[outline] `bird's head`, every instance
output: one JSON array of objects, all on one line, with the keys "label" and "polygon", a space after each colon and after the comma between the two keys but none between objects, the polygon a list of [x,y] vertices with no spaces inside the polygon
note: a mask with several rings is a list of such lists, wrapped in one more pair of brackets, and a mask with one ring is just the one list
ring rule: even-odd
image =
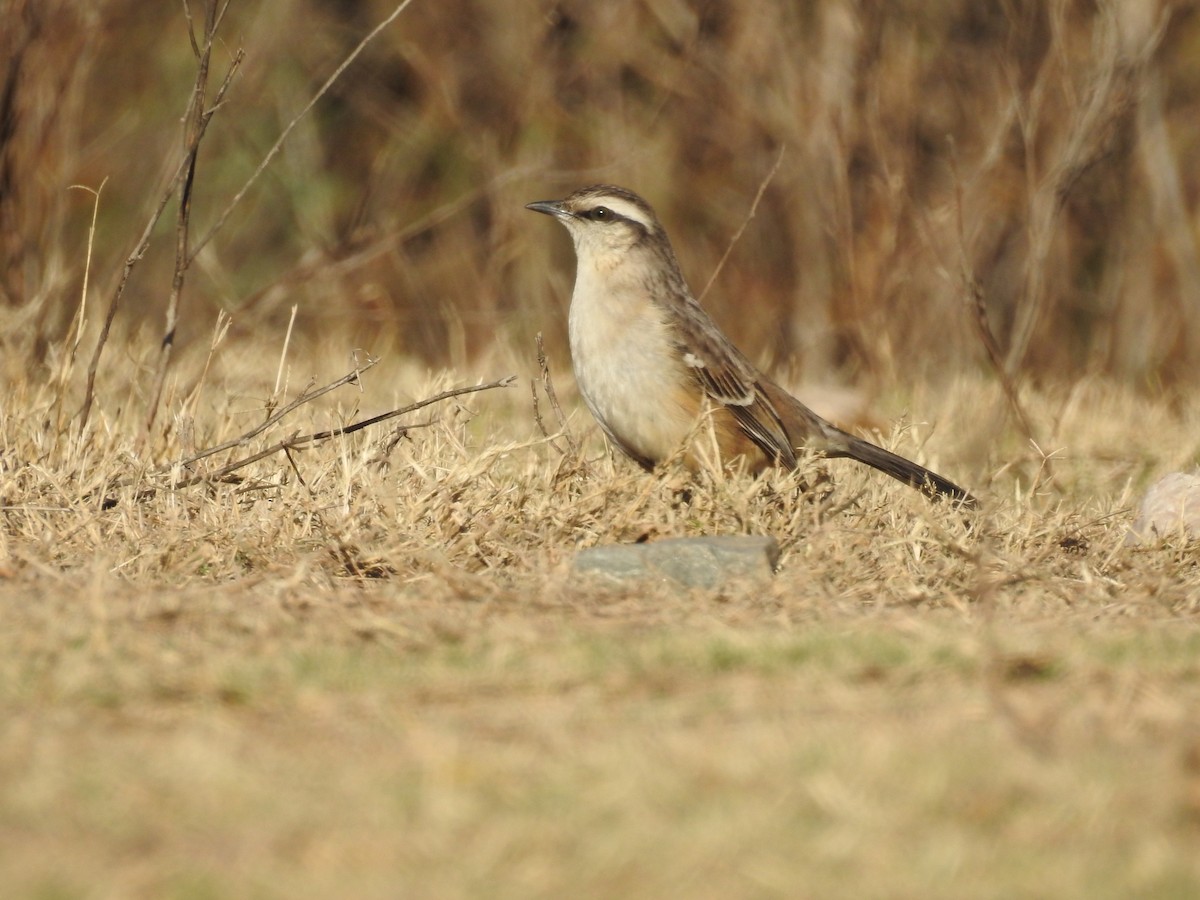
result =
[{"label": "bird's head", "polygon": [[540,201],[528,204],[526,208],[553,216],[571,233],[580,262],[588,261],[600,265],[615,265],[630,251],[639,248],[651,249],[666,244],[666,236],[653,210],[648,203],[632,191],[612,185],[596,185],[582,189],[559,201]]}]

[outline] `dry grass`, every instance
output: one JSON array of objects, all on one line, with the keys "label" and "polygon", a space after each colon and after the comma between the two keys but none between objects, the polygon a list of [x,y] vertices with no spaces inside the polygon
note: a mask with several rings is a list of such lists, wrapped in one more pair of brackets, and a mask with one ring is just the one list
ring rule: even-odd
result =
[{"label": "dry grass", "polygon": [[[7,897],[604,896],[1173,897],[1200,894],[1200,576],[1194,542],[1126,547],[1132,504],[1153,478],[1200,461],[1197,217],[1194,2],[935,2],[782,4],[413,2],[305,117],[296,114],[361,38],[398,4],[301,1],[232,6],[211,49],[210,102],[239,46],[247,51],[198,151],[189,223],[145,225],[181,157],[179,127],[198,66],[176,6],[7,0],[0,130],[0,873]],[[752,355],[779,375],[852,381],[886,444],[943,472],[985,500],[970,520],[849,462],[812,460],[798,476],[646,474],[607,454],[569,379],[561,308],[570,272],[564,239],[520,206],[600,178],[630,184],[659,206],[697,290],[729,252],[706,304]],[[578,582],[567,568],[576,547],[668,535],[771,533],[785,551],[775,580],[711,593]],[[515,373],[518,385],[444,401],[410,415],[221,473],[223,466],[294,436],[329,431],[440,392]],[[85,419],[86,369],[126,260],[146,228],[148,251],[131,266]],[[251,432],[307,389],[349,373],[367,351],[381,362],[222,454],[199,453]],[[285,148],[195,260],[174,248],[203,235],[291,122]],[[539,429],[528,386],[553,431],[533,341],[542,330],[571,439]],[[162,352],[167,297],[178,301],[173,351]],[[744,215],[785,145],[753,221]]]},{"label": "dry grass", "polygon": [[[155,491],[138,434],[104,411],[87,441],[52,446],[39,426],[53,411],[36,392],[0,428],[2,688],[0,865],[13,896],[664,896],[1014,896],[1181,896],[1200,886],[1194,844],[1200,821],[1200,603],[1193,547],[1123,548],[1131,494],[1151,474],[1196,456],[1196,407],[1175,411],[1098,382],[1062,396],[1026,396],[1029,409],[1058,435],[1055,481],[1030,494],[1018,474],[1038,470],[1038,454],[1004,446],[1005,401],[997,387],[971,383],[912,401],[939,424],[900,431],[894,443],[982,489],[988,507],[970,528],[942,506],[849,463],[813,463],[807,478],[832,477],[821,500],[804,498],[790,479],[719,475],[684,486],[680,472],[653,478],[606,454],[584,415],[571,420],[584,455],[566,456],[538,433],[524,386],[445,403],[399,441],[368,432],[242,469],[243,483]],[[575,546],[644,535],[773,533],[786,548],[774,583],[707,594],[654,585],[616,588],[574,582],[565,565]],[[194,433],[210,444],[242,432],[271,392],[276,366],[248,346],[218,351],[196,406]],[[280,429],[318,430],[382,394],[380,408],[432,393],[452,380],[383,362],[353,387],[306,407]],[[308,368],[339,374],[339,360],[299,346]],[[537,374],[533,355],[492,366]],[[975,410],[974,434],[950,426]],[[566,381],[564,408],[580,409]]]}]

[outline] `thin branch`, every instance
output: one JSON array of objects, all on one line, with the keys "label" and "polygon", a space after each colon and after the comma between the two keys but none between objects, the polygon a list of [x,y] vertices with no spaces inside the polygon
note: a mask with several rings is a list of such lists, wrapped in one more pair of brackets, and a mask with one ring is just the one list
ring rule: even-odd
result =
[{"label": "thin branch", "polygon": [[321,432],[292,441],[290,446],[323,440],[333,437],[345,436],[379,423],[453,397],[509,386],[517,380],[517,376],[512,375],[487,383],[451,389],[401,408],[384,413],[342,428]]},{"label": "thin branch", "polygon": [[[194,185],[200,140],[206,118],[205,101],[217,13],[217,0],[207,0],[204,30],[204,45],[200,55],[189,111],[186,143],[189,148],[186,169],[181,187],[176,229],[176,259],[166,313],[166,321],[154,383],[150,396],[145,426],[147,433],[151,430],[156,419],[166,375],[173,349],[178,322],[178,314],[183,285],[189,262],[188,245],[192,193]],[[190,26],[190,12],[184,0]],[[195,48],[194,33],[191,39]]]},{"label": "thin branch", "polygon": [[[566,417],[561,408],[552,380],[545,351],[542,333],[538,332],[536,336],[537,358],[542,384],[558,424],[559,432],[566,440],[570,454],[574,457],[578,457],[580,448],[568,428]],[[542,419],[538,404],[536,384],[532,384],[535,419],[544,436],[551,439]]]},{"label": "thin branch", "polygon": [[75,362],[86,324],[87,295],[89,286],[96,226],[101,193],[108,180],[106,176],[97,190],[80,184],[70,185],[69,189],[84,190],[93,195],[93,209],[88,232],[86,252],[79,304],[76,314],[73,342],[68,333],[69,349],[65,347],[59,374],[58,394],[56,402],[58,409],[56,433],[62,434],[67,379]]},{"label": "thin branch", "polygon": [[109,336],[110,330],[130,275],[134,267],[144,256],[149,246],[152,233],[184,173],[188,158],[186,153],[170,179],[135,248],[126,259],[116,288],[110,302],[88,369],[85,396],[80,412],[80,432],[86,427],[94,397],[95,380],[101,356]]},{"label": "thin branch", "polygon": [[697,299],[702,301],[719,275],[734,247],[739,240],[750,222],[754,217],[767,188],[777,173],[782,163],[786,149],[786,144],[781,146],[776,161],[766,176],[760,184],[754,199],[748,212],[729,242],[725,250]]},{"label": "thin branch", "polygon": [[366,35],[334,71],[298,114],[289,122],[253,173],[221,213],[205,235],[195,243],[188,261],[194,259],[222,227],[254,183],[271,163],[293,130],[340,77],[373,39],[397,18],[413,0],[404,0],[390,14]]},{"label": "thin branch", "polygon": [[949,157],[954,187],[957,239],[959,254],[959,274],[964,294],[970,308],[976,332],[984,348],[989,362],[1000,383],[1011,412],[1025,438],[1036,446],[1037,440],[1032,423],[1020,401],[1015,380],[1005,366],[1003,354],[990,326],[983,289],[971,265],[968,254],[964,212],[963,181],[958,168],[955,142],[951,136]]},{"label": "thin branch", "polygon": [[159,472],[164,472],[176,467],[188,468],[199,461],[216,454],[245,444],[277,423],[300,406],[344,385],[357,382],[362,373],[379,363],[379,358],[369,356],[366,361],[342,377],[312,392],[304,391],[293,401],[244,434],[164,468]]},{"label": "thin branch", "polygon": [[[334,438],[341,438],[379,423],[420,409],[438,402],[458,396],[509,386],[516,381],[516,376],[508,376],[491,382],[448,390],[401,408],[387,412],[342,428],[336,428],[301,436],[294,435],[250,456],[234,461],[212,472],[194,476],[172,483],[169,488],[178,489],[201,483],[218,481],[235,471],[275,453],[288,451]],[[213,455],[208,450],[198,458]]]},{"label": "thin branch", "polygon": [[[1121,46],[1119,21],[1111,5],[1101,4],[1093,57],[1097,59],[1090,72],[1088,93],[1069,125],[1059,158],[1037,185],[1029,199],[1029,245],[1022,302],[1017,310],[1005,364],[1010,373],[1017,371],[1023,364],[1035,332],[1044,315],[1047,297],[1046,277],[1048,262],[1063,211],[1082,178],[1115,152],[1126,129],[1130,127],[1128,119],[1138,104],[1142,76],[1162,36],[1162,25],[1132,54],[1127,54]],[[1040,137],[1033,130],[1024,134],[1027,147]],[[1057,45],[1064,41],[1056,36]]]},{"label": "thin branch", "polygon": [[198,60],[203,55],[196,39],[195,29],[190,6],[189,0],[182,0],[183,12],[187,26],[188,36],[193,54]]},{"label": "thin branch", "polygon": [[[175,193],[186,171],[194,148],[189,146],[185,150],[174,172],[171,176],[134,249],[126,259],[116,288],[111,299],[88,369],[85,397],[80,410],[80,432],[86,427],[94,399],[95,381],[101,356],[105,347],[122,297],[133,268],[144,256],[148,249],[152,235],[168,203]],[[203,118],[200,129],[192,138],[195,143],[199,142],[221,101],[244,57],[244,52],[239,49],[232,61],[214,105]],[[192,102],[189,97],[189,111]]]},{"label": "thin branch", "polygon": [[70,361],[74,362],[79,346],[82,341],[83,333],[86,323],[86,315],[87,293],[90,281],[90,275],[97,218],[101,194],[108,179],[108,175],[101,181],[100,188],[94,189],[81,185],[70,185],[71,189],[84,190],[92,194],[94,199],[92,215],[89,225],[85,263],[80,295],[80,303],[77,315],[75,336],[70,349]]}]

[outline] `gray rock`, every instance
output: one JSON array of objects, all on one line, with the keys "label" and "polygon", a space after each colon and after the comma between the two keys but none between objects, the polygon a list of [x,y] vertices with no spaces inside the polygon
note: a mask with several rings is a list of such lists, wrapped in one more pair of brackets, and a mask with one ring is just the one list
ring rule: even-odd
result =
[{"label": "gray rock", "polygon": [[600,574],[618,580],[645,579],[669,580],[691,587],[715,589],[732,580],[771,577],[778,563],[780,550],[775,538],[763,536],[717,536],[668,539],[640,544],[605,545],[581,551],[574,558],[572,568],[575,573]]},{"label": "gray rock", "polygon": [[1138,515],[1126,540],[1127,544],[1151,543],[1164,538],[1182,535],[1188,538],[1200,538],[1200,474],[1191,474],[1176,472],[1163,477],[1148,490],[1139,507]]}]

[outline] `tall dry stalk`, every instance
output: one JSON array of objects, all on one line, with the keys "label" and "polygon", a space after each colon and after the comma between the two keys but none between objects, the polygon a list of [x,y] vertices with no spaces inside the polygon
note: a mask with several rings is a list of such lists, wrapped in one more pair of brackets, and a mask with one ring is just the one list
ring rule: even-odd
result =
[{"label": "tall dry stalk", "polygon": [[[1092,55],[1080,85],[1083,95],[1080,104],[1070,111],[1070,121],[1056,154],[1043,175],[1039,170],[1034,149],[1042,126],[1050,126],[1053,114],[1040,106],[1050,91],[1044,81],[1058,68],[1047,63],[1021,119],[1029,177],[1033,186],[1028,199],[1028,244],[1024,288],[1005,360],[1005,370],[1011,376],[1022,367],[1035,332],[1045,315],[1048,268],[1064,208],[1083,177],[1115,151],[1122,140],[1128,142],[1149,62],[1162,35],[1161,29],[1150,35],[1142,45],[1127,51],[1121,39],[1119,12],[1114,2],[1101,3],[1093,31]],[[1058,2],[1054,17],[1054,41],[1062,43],[1065,2]],[[1069,79],[1074,75],[1073,66],[1057,75]]]}]

